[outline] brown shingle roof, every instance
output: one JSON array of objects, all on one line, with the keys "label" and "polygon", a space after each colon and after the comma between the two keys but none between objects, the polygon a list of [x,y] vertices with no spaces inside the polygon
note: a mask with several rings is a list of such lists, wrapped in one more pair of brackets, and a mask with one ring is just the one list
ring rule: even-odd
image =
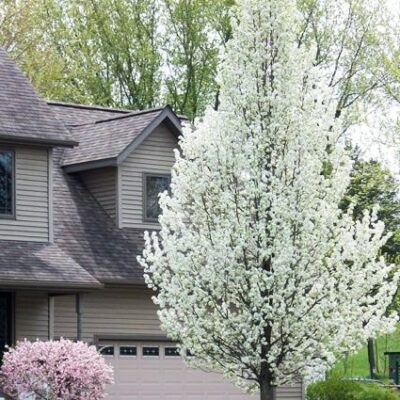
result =
[{"label": "brown shingle roof", "polygon": [[63,162],[64,166],[82,163],[92,161],[102,160],[117,157],[134,139],[138,137],[147,126],[161,114],[162,110],[158,109],[157,110],[125,115],[104,121],[98,121],[92,124],[84,125],[72,128],[72,134],[75,140],[79,142],[79,146],[75,149],[71,149],[65,152]]},{"label": "brown shingle roof", "polygon": [[116,227],[114,220],[112,220],[95,200],[76,174],[67,174],[59,165],[64,149],[56,149],[54,156],[54,168],[53,172],[54,184],[54,229],[55,243],[70,257],[98,280],[104,283],[110,282],[129,283],[143,283],[143,271],[135,257],[141,253],[144,245],[143,230],[125,229],[121,230]]},{"label": "brown shingle roof", "polygon": [[[118,229],[113,221],[100,206],[80,180],[78,174],[68,174],[61,163],[78,163],[116,156],[130,149],[130,145],[137,142],[155,124],[169,120],[172,127],[177,133],[179,120],[169,107],[139,112],[128,112],[124,110],[114,110],[97,107],[57,104],[47,104],[38,98],[31,85],[0,48],[0,140],[5,133],[12,136],[14,142],[20,135],[30,140],[37,139],[71,143],[71,139],[77,138],[82,143],[74,150],[59,147],[54,150],[53,165],[54,243],[40,243],[5,241],[0,241],[0,286],[30,286],[70,288],[91,288],[102,287],[101,283],[144,284],[142,269],[135,257],[143,251],[143,229]],[[64,126],[63,119],[71,131]]]},{"label": "brown shingle roof", "polygon": [[44,101],[39,98],[30,82],[22,73],[1,47],[0,48],[0,139],[34,142],[42,142],[51,144],[66,145],[73,145],[69,132],[62,122],[57,119],[48,105]]},{"label": "brown shingle roof", "polygon": [[98,288],[102,286],[100,283],[58,246],[55,244],[24,242],[20,241],[0,241],[0,282],[1,286],[5,286],[22,287],[26,286],[74,288]]},{"label": "brown shingle roof", "polygon": [[69,126],[76,126],[84,124],[93,123],[97,121],[112,118],[132,112],[128,110],[114,109],[98,106],[84,105],[68,103],[48,101],[47,103],[60,120],[64,122],[65,125]]}]

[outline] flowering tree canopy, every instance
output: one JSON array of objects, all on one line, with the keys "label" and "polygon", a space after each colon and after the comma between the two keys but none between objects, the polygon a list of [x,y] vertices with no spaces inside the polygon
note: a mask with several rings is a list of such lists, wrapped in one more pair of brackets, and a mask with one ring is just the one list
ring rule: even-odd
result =
[{"label": "flowering tree canopy", "polygon": [[163,329],[194,355],[189,362],[202,367],[220,371],[240,385],[260,390],[262,399],[274,398],[275,385],[294,380],[314,367],[332,365],[338,353],[355,348],[368,338],[393,327],[396,318],[385,313],[396,290],[398,277],[377,253],[385,241],[383,226],[374,213],[366,213],[361,220],[353,222],[351,210],[344,212],[338,207],[349,183],[351,160],[340,138],[346,122],[337,111],[339,98],[327,80],[328,73],[325,67],[314,63],[316,49],[298,45],[299,20],[293,0],[239,0],[233,20],[233,38],[228,44],[225,59],[220,69],[221,103],[218,112],[209,110],[196,130],[185,129],[173,171],[171,194],[164,193],[160,200],[163,212],[160,218],[161,232],[146,236],[146,248],[140,261],[145,268],[147,283],[158,292],[155,297]]},{"label": "flowering tree canopy", "polygon": [[94,346],[89,346],[84,343],[61,339],[60,341],[34,342],[25,341],[21,342],[4,354],[3,364],[0,370],[0,386],[3,391],[10,396],[17,398],[25,396],[30,399],[41,400],[99,400],[104,398],[106,385],[112,383],[113,379],[112,369],[106,363]]}]

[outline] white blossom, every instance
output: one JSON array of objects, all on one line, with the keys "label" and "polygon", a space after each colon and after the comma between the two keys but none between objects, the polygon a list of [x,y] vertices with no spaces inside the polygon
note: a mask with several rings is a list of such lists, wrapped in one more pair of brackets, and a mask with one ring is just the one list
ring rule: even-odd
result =
[{"label": "white blossom", "polygon": [[292,381],[316,366],[321,370],[333,364],[338,354],[355,349],[368,338],[392,328],[397,318],[385,313],[397,288],[398,275],[379,256],[379,250],[384,243],[383,224],[373,215],[366,214],[362,221],[353,222],[351,212],[343,213],[338,206],[349,183],[351,161],[340,139],[344,123],[335,116],[337,97],[324,79],[326,72],[313,65],[314,50],[297,46],[296,35],[299,22],[294,0],[240,0],[233,23],[233,39],[229,42],[225,60],[220,68],[221,104],[219,111],[208,110],[196,130],[185,128],[173,170],[171,193],[162,194],[160,201],[163,212],[160,218],[161,232],[146,235],[146,246],[140,262],[145,267],[147,284],[155,291],[154,300],[159,307],[159,315],[164,331],[194,355],[186,360],[194,365],[222,372],[236,383],[249,389]]}]

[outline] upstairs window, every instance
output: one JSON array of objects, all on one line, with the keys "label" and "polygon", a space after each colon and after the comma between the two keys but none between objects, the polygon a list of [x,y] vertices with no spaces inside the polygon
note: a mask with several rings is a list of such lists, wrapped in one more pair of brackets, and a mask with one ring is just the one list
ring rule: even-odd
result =
[{"label": "upstairs window", "polygon": [[14,214],[14,172],[14,160],[15,156],[13,151],[9,150],[0,150],[0,217],[12,217]]},{"label": "upstairs window", "polygon": [[161,210],[159,203],[159,194],[169,189],[171,179],[170,175],[148,174],[144,174],[144,222],[157,222],[160,214]]}]

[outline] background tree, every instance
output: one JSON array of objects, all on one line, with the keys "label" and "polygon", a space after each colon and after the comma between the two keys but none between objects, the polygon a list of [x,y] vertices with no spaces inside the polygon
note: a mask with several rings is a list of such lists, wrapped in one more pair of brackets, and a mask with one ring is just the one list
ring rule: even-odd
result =
[{"label": "background tree", "polygon": [[377,213],[378,218],[385,223],[385,232],[391,235],[381,251],[390,262],[398,262],[400,254],[400,200],[398,194],[398,184],[389,170],[385,168],[377,161],[365,161],[357,158],[352,169],[350,184],[345,196],[341,204],[342,209],[347,209],[353,203],[353,216],[355,220],[361,220],[365,211],[371,211],[375,206],[379,206]]},{"label": "background tree", "polygon": [[315,64],[315,51],[298,45],[299,19],[292,0],[240,0],[233,21],[233,36],[227,45],[226,56],[220,70],[221,103],[218,112],[209,110],[197,130],[185,132],[173,172],[171,195],[164,193],[162,197],[161,233],[147,236],[144,257],[140,261],[146,270],[149,286],[157,290],[156,300],[163,329],[194,355],[187,360],[196,365],[221,371],[238,384],[260,389],[262,399],[275,399],[275,385],[294,380],[311,368],[330,366],[340,352],[358,347],[369,337],[394,325],[395,319],[384,314],[396,290],[398,277],[379,255],[379,249],[384,243],[383,226],[374,215],[365,215],[362,221],[355,222],[351,213],[342,212],[339,207],[350,179],[351,163],[341,136],[346,122],[337,112],[340,97],[325,79],[327,69]]},{"label": "background tree", "polygon": [[[370,211],[377,206],[379,207],[377,214],[379,219],[385,223],[385,233],[391,235],[388,240],[382,248],[382,253],[389,262],[393,262],[399,265],[400,249],[400,201],[398,195],[398,185],[395,179],[391,174],[389,170],[385,168],[377,161],[366,161],[356,158],[351,175],[350,184],[345,196],[341,203],[342,209],[346,210],[352,205],[353,218],[356,220],[362,220],[365,211]],[[373,338],[368,338],[368,359],[370,367],[370,378],[376,378],[377,371],[375,346]],[[398,299],[396,298],[394,308],[398,310]]]},{"label": "background tree", "polygon": [[159,35],[157,21],[159,17],[158,2],[154,0],[44,0],[39,2],[32,0],[13,1],[8,0],[0,5],[1,21],[0,38],[13,57],[17,60],[43,96],[52,99],[140,109],[153,106],[159,103],[160,85],[160,66],[161,58],[158,39]]},{"label": "background tree", "polygon": [[[178,113],[185,113],[192,119],[202,116],[207,105],[218,106],[218,86],[215,81],[217,62],[223,57],[225,44],[230,36],[229,12],[235,0],[157,0],[44,0],[39,2],[32,0],[4,0],[0,5],[0,40],[11,52],[44,96],[55,99],[133,108],[141,108],[170,101]],[[297,33],[299,45],[314,46],[314,62],[326,68],[326,78],[339,97],[337,115],[345,110],[348,122],[345,128],[363,119],[373,106],[382,109],[382,104],[398,100],[398,62],[399,46],[397,38],[398,28],[393,17],[386,10],[387,1],[341,0],[334,2],[327,0],[298,0],[297,4],[302,20]]]},{"label": "background tree", "polygon": [[168,33],[165,35],[166,63],[168,74],[166,78],[167,102],[171,104],[176,111],[186,115],[192,120],[203,113],[207,105],[213,104],[216,108],[218,104],[218,89],[215,79],[219,51],[230,37],[230,26],[228,12],[233,0],[222,0],[218,1],[208,0],[193,1],[189,0],[163,0],[166,18],[165,25]]},{"label": "background tree", "polygon": [[299,45],[314,46],[314,63],[326,69],[328,83],[335,91],[338,99],[337,110],[338,115],[345,111],[349,120],[348,125],[354,123],[354,118],[364,111],[370,111],[371,107],[379,107],[379,101],[388,100],[390,90],[397,93],[398,87],[398,81],[391,75],[390,70],[398,53],[398,27],[394,21],[398,21],[388,5],[388,1],[340,0],[333,2],[326,0],[298,0],[298,7],[303,16],[298,38]]}]

